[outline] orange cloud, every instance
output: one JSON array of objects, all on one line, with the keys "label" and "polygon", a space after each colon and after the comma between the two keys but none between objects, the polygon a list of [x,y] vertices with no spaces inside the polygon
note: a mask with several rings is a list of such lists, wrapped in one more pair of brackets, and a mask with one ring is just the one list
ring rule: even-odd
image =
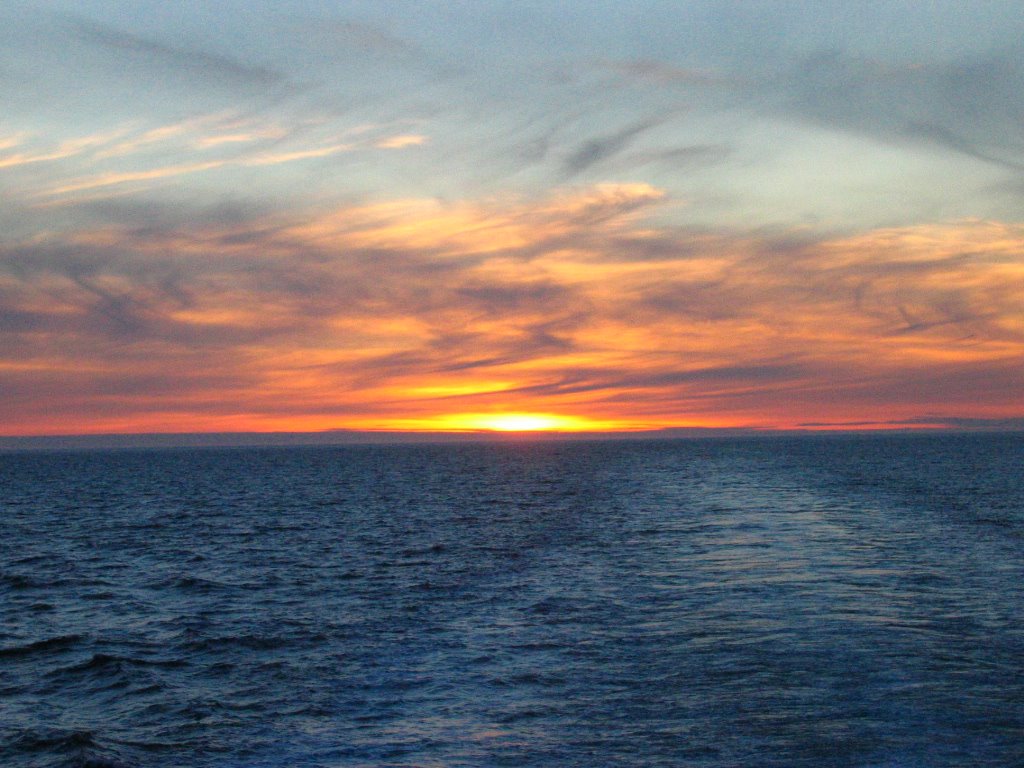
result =
[{"label": "orange cloud", "polygon": [[263,165],[273,165],[302,160],[324,157],[351,150],[352,146],[348,144],[332,144],[332,145],[288,152],[270,153],[260,154],[242,161],[242,164],[258,166]]},{"label": "orange cloud", "polygon": [[81,178],[48,190],[47,194],[56,196],[74,192],[90,190],[133,182],[154,180],[178,176],[205,171],[221,167],[225,164],[222,160],[200,163],[188,163],[151,169],[143,171],[121,172],[112,172]]},{"label": "orange cloud", "polygon": [[5,337],[0,372],[6,396],[0,414],[8,432],[377,429],[628,429],[677,426],[790,427],[805,423],[911,421],[933,416],[994,419],[1020,416],[1024,377],[1024,226],[976,220],[871,231],[848,237],[817,240],[802,232],[763,234],[699,231],[653,224],[647,214],[666,201],[662,191],[644,184],[606,184],[560,192],[545,199],[501,198],[473,201],[402,200],[345,208],[303,221],[257,219],[157,227],[121,226],[39,238],[0,249],[0,303]]},{"label": "orange cloud", "polygon": [[414,134],[402,134],[379,140],[374,144],[377,148],[388,149],[402,149],[415,146],[421,146],[427,142],[427,137],[422,135]]}]

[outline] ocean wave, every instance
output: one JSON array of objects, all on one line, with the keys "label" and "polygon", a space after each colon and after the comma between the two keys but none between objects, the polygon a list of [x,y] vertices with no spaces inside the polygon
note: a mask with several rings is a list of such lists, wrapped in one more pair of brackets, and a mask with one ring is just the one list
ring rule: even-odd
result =
[{"label": "ocean wave", "polygon": [[70,634],[33,641],[23,645],[0,647],[0,658],[10,658],[42,653],[51,653],[70,649],[85,639],[83,635],[77,634]]}]

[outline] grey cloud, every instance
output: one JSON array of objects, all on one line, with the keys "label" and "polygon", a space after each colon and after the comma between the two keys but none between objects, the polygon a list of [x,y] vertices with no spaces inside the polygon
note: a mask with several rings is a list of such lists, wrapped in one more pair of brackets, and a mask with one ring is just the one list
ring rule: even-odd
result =
[{"label": "grey cloud", "polygon": [[628,233],[610,233],[602,239],[603,251],[609,258],[619,262],[632,262],[677,260],[702,257],[719,245],[717,238],[709,237],[705,232],[694,230],[670,232],[649,233],[641,237]]},{"label": "grey cloud", "polygon": [[15,401],[25,408],[42,397],[51,403],[56,400],[128,397],[142,395],[152,399],[175,398],[195,392],[213,389],[228,391],[254,384],[253,377],[234,371],[199,371],[183,369],[170,376],[163,370],[151,372],[108,374],[61,372],[7,372],[0,380],[0,396],[9,401]]},{"label": "grey cloud", "polygon": [[257,230],[255,222],[265,220],[273,214],[273,208],[258,200],[237,196],[206,204],[196,204],[195,200],[183,199],[169,201],[140,193],[129,197],[117,197],[80,202],[76,206],[76,213],[103,226],[116,225],[136,234],[141,239],[152,235],[161,236],[175,235],[185,230],[194,231],[216,229],[228,231],[239,230],[245,234],[256,232],[263,235],[266,230]]},{"label": "grey cloud", "polygon": [[652,59],[630,59],[632,60],[600,61],[599,65],[631,80],[662,85],[714,85],[729,82],[728,79],[716,73],[706,70],[681,67]]},{"label": "grey cloud", "polygon": [[966,60],[915,65],[892,65],[855,57],[833,50],[809,56],[767,88],[778,95],[780,108],[822,124],[896,141],[924,141],[1019,172],[1024,166],[1019,159],[1024,151],[1024,131],[1020,128],[1024,110],[1024,48],[1018,47]]},{"label": "grey cloud", "polygon": [[563,354],[574,349],[574,341],[559,332],[563,327],[559,319],[523,324],[517,327],[513,320],[508,328],[497,334],[453,330],[438,319],[435,337],[415,349],[389,353],[340,364],[329,364],[318,368],[345,377],[354,376],[353,382],[356,387],[380,386],[381,381],[431,373],[457,374],[541,359],[548,356]]},{"label": "grey cloud", "polygon": [[623,165],[630,168],[651,164],[660,164],[678,168],[683,167],[689,168],[721,162],[732,152],[728,146],[719,144],[697,144],[642,151],[630,154],[623,158]]},{"label": "grey cloud", "polygon": [[722,280],[661,281],[623,294],[623,309],[624,319],[635,317],[651,320],[658,317],[690,318],[703,321],[719,321],[744,316],[755,308],[741,279],[733,283]]},{"label": "grey cloud", "polygon": [[944,127],[938,125],[912,122],[907,124],[902,132],[904,136],[926,140],[976,159],[1015,171],[1024,171],[1024,163],[1000,157],[965,138]]},{"label": "grey cloud", "polygon": [[668,386],[682,384],[714,382],[747,384],[783,381],[795,379],[807,374],[807,368],[804,364],[766,361],[759,364],[729,365],[664,372],[648,376],[639,376],[621,379],[621,386],[628,386],[640,384],[644,386]]},{"label": "grey cloud", "polygon": [[[171,253],[161,257],[133,250],[130,235],[119,248],[98,249],[65,244],[32,247],[26,246],[0,251],[0,274],[7,273],[13,280],[0,296],[0,316],[11,319],[0,327],[10,342],[12,336],[36,333],[56,335],[48,344],[58,344],[70,353],[83,345],[83,340],[114,340],[121,344],[223,348],[289,333],[311,322],[296,312],[266,314],[258,325],[239,325],[228,322],[190,322],[174,316],[178,310],[216,306],[219,292],[227,285],[250,292],[264,302],[275,298],[271,292],[259,290],[259,274],[265,267],[252,268],[237,260],[225,259],[223,263],[211,263],[203,256],[184,257]],[[314,303],[315,294],[299,302]],[[32,308],[45,303],[47,311]]]},{"label": "grey cloud", "polygon": [[114,292],[103,288],[83,277],[76,277],[73,281],[95,300],[87,303],[88,311],[96,318],[107,321],[100,324],[110,335],[119,336],[123,335],[134,336],[142,335],[151,323],[151,317],[154,313],[153,308],[146,302],[139,299],[127,292]]},{"label": "grey cloud", "polygon": [[33,332],[44,329],[50,324],[51,314],[29,310],[25,310],[3,306],[4,297],[0,295],[0,329],[7,334],[18,334],[28,332]]},{"label": "grey cloud", "polygon": [[572,298],[572,293],[567,287],[548,282],[532,282],[523,284],[470,284],[459,287],[455,290],[455,296],[467,300],[471,306],[478,308],[489,315],[498,316],[526,311],[549,311],[554,307],[562,306]]},{"label": "grey cloud", "polygon": [[1012,402],[1024,391],[1024,365],[1019,358],[1011,360],[981,361],[969,365],[961,363],[934,366],[926,370],[909,367],[893,374],[888,380],[882,379],[871,382],[872,393],[885,392],[890,401],[917,404],[931,402],[941,402],[956,398],[962,392],[972,392],[971,399],[981,402],[988,400]]},{"label": "grey cloud", "polygon": [[117,29],[113,27],[78,18],[72,24],[72,28],[79,39],[117,53],[152,62],[163,67],[168,67],[207,79],[212,78],[231,84],[249,86],[264,86],[276,84],[284,79],[281,73],[264,67],[246,64],[229,57],[206,51],[170,45]]},{"label": "grey cloud", "polygon": [[938,363],[926,366],[911,364],[866,373],[859,365],[849,361],[836,361],[830,365],[825,359],[818,363],[818,374],[811,385],[802,387],[797,396],[809,409],[819,405],[829,408],[838,400],[852,407],[862,405],[874,408],[882,404],[889,408],[904,406],[928,413],[927,409],[968,402],[972,405],[1014,403],[1024,389],[1024,371],[1019,360],[1003,360]]},{"label": "grey cloud", "polygon": [[701,388],[703,392],[728,392],[733,388],[757,386],[762,393],[771,385],[796,380],[808,373],[810,369],[802,363],[770,361],[754,362],[748,364],[687,368],[682,364],[677,368],[671,368],[667,361],[661,359],[646,372],[623,375],[621,370],[605,368],[583,368],[564,372],[556,380],[502,391],[506,394],[521,394],[559,396],[607,391],[617,393],[628,390],[625,395],[615,394],[611,398],[627,400],[637,398],[646,401],[653,396],[647,392],[638,396],[635,390],[667,389],[673,390],[668,398],[678,398],[683,390],[689,389],[690,385],[712,385]]},{"label": "grey cloud", "polygon": [[516,363],[530,358],[528,354],[508,354],[498,356],[476,357],[449,363],[429,369],[435,372],[454,373],[500,366]]},{"label": "grey cloud", "polygon": [[565,158],[562,165],[563,177],[569,179],[583,172],[592,166],[617,154],[623,150],[638,136],[661,123],[663,119],[645,119],[625,127],[616,132],[591,139],[585,142]]}]

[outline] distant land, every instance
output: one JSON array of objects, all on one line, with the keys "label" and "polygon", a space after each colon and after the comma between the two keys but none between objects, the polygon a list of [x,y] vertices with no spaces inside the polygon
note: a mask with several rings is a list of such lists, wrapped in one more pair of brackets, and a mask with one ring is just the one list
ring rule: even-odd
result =
[{"label": "distant land", "polygon": [[52,435],[40,436],[0,436],[0,451],[237,447],[262,447],[492,442],[685,439],[747,437],[838,436],[989,433],[1024,433],[1024,418],[992,419],[950,419],[895,422],[853,422],[840,424],[808,423],[800,429],[770,430],[746,427],[726,428],[671,428],[648,430],[605,432],[534,431],[510,432],[493,431],[425,432],[333,430],[317,432],[240,432]]}]

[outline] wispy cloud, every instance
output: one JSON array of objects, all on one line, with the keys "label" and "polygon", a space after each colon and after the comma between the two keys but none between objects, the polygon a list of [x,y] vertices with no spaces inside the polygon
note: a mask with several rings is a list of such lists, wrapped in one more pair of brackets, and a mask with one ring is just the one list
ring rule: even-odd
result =
[{"label": "wispy cloud", "polygon": [[185,137],[217,130],[222,124],[236,122],[237,118],[231,111],[211,114],[204,114],[167,124],[132,132],[120,140],[98,149],[95,154],[96,159],[103,159],[134,154],[155,146],[163,146]]},{"label": "wispy cloud", "polygon": [[[418,134],[378,135],[384,127],[358,127],[347,132],[352,141],[324,141],[327,137],[304,137],[299,127],[288,128],[241,119],[230,112],[203,116],[143,130],[125,128],[64,141],[52,149],[33,153],[19,152],[0,157],[0,169],[63,160],[79,160],[78,166],[50,172],[48,178],[61,180],[39,191],[35,197],[59,197],[122,185],[177,177],[230,167],[238,168],[268,166],[323,158],[357,150],[391,150],[423,145],[428,139]],[[68,174],[76,168],[94,167],[107,164],[112,169],[81,175]],[[171,164],[158,164],[170,152],[190,160]]]},{"label": "wispy cloud", "polygon": [[573,151],[565,159],[563,163],[563,176],[567,179],[575,176],[622,151],[636,138],[660,123],[663,119],[646,119],[627,126],[615,132],[587,140]]},{"label": "wispy cloud", "polygon": [[253,132],[237,133],[228,133],[203,137],[196,140],[195,145],[200,149],[207,149],[227,144],[247,144],[267,139],[279,139],[284,138],[285,134],[282,130],[275,132],[269,132],[257,133]]},{"label": "wispy cloud", "polygon": [[732,79],[708,69],[687,68],[652,59],[635,59],[631,60],[601,60],[598,65],[633,81],[664,85],[707,86],[728,83]]},{"label": "wispy cloud", "polygon": [[71,24],[79,39],[135,61],[144,61],[175,69],[206,80],[212,79],[249,86],[266,86],[280,82],[283,78],[281,73],[269,68],[243,63],[227,56],[198,49],[171,45],[89,20],[77,19]]},{"label": "wispy cloud", "polygon": [[1024,167],[1024,139],[1020,136],[1019,117],[1024,109],[1024,50],[1019,47],[995,53],[971,55],[949,61],[894,65],[848,54],[838,50],[824,51],[804,58],[767,89],[781,97],[779,107],[828,126],[897,141],[921,141],[1016,171]]},{"label": "wispy cloud", "polygon": [[273,165],[308,159],[320,158],[351,150],[353,146],[349,144],[335,144],[327,146],[289,152],[271,153],[265,153],[244,160],[241,164],[250,165]]},{"label": "wispy cloud", "polygon": [[35,153],[16,153],[0,157],[0,169],[56,160],[74,156],[82,150],[72,148],[70,149],[59,149],[51,152]]},{"label": "wispy cloud", "polygon": [[[9,168],[24,165],[61,160],[81,155],[97,147],[107,144],[125,133],[125,129],[115,129],[94,134],[82,136],[62,141],[55,147],[49,150],[15,153],[0,157],[0,169]],[[0,149],[11,148],[22,145],[24,141],[20,138],[14,139],[0,140]]]},{"label": "wispy cloud", "polygon": [[155,180],[195,173],[225,166],[225,161],[212,161],[203,163],[188,163],[151,169],[143,171],[121,172],[112,172],[74,180],[47,190],[46,194],[54,196],[123,184],[133,182]]},{"label": "wispy cloud", "polygon": [[427,137],[419,134],[403,134],[380,139],[374,144],[377,148],[388,149],[403,149],[408,147],[421,146],[427,142]]}]

